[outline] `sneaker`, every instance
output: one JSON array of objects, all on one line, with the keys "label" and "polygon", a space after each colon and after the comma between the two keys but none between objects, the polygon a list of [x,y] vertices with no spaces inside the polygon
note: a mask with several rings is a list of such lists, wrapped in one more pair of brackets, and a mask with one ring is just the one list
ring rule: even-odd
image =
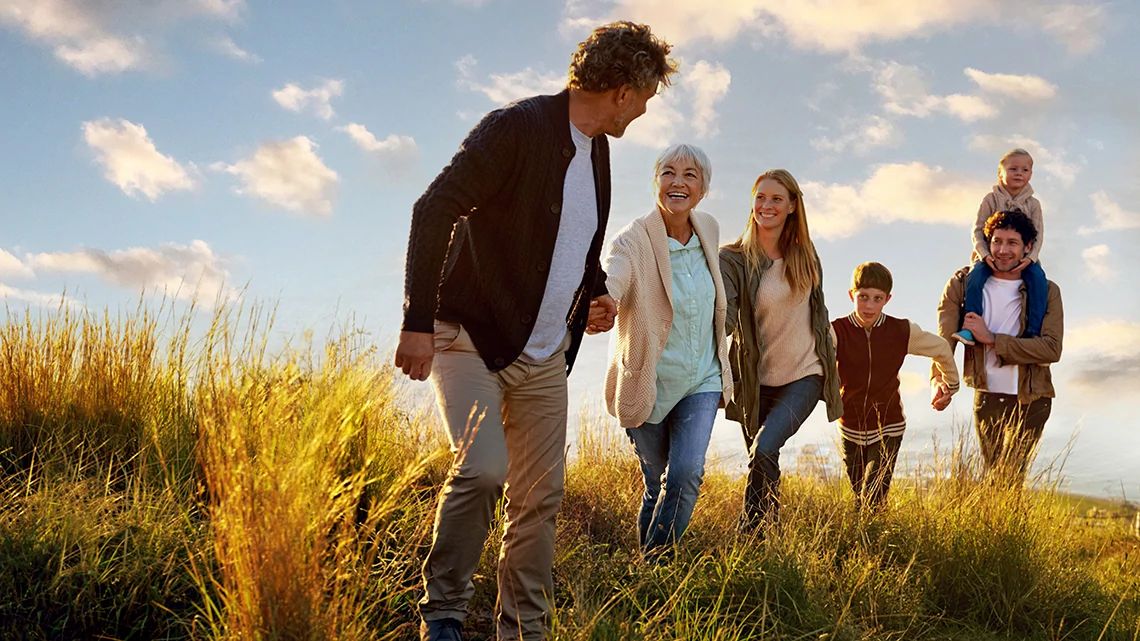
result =
[{"label": "sneaker", "polygon": [[962,329],[951,336],[966,345],[973,346],[977,343],[976,342],[972,333],[970,330]]},{"label": "sneaker", "polygon": [[458,619],[452,618],[445,618],[441,619],[428,621],[421,621],[420,634],[421,641],[464,641],[462,633],[462,624]]}]

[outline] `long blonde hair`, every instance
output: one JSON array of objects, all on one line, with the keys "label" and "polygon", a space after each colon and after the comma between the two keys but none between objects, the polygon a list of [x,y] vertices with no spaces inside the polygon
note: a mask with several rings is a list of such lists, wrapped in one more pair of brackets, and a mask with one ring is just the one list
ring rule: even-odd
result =
[{"label": "long blonde hair", "polygon": [[773,169],[762,173],[755,181],[752,190],[752,202],[747,226],[739,238],[729,247],[742,253],[750,270],[758,270],[761,264],[769,258],[763,250],[759,235],[759,224],[755,217],[754,208],[757,190],[762,180],[771,178],[786,188],[795,206],[786,219],[778,241],[778,247],[785,261],[785,277],[793,293],[800,296],[821,284],[821,278],[816,250],[809,234],[802,192],[795,178],[785,169]]}]

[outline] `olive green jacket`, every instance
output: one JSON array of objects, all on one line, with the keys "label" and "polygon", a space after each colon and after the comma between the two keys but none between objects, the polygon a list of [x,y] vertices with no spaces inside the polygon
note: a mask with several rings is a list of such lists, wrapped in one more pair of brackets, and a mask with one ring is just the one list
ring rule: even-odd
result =
[{"label": "olive green jacket", "polygon": [[[727,245],[720,249],[720,264],[727,301],[726,331],[732,338],[729,355],[733,379],[733,395],[725,410],[726,418],[741,423],[747,443],[751,444],[760,428],[759,413],[759,364],[765,347],[756,330],[754,305],[763,274],[773,263],[766,258],[757,270],[749,270],[744,254]],[[821,286],[816,286],[810,294],[811,324],[815,338],[816,352],[824,369],[821,398],[826,404],[828,421],[836,421],[842,414],[835,346],[831,336],[830,321]],[[816,263],[822,277],[822,268],[816,255]]]}]

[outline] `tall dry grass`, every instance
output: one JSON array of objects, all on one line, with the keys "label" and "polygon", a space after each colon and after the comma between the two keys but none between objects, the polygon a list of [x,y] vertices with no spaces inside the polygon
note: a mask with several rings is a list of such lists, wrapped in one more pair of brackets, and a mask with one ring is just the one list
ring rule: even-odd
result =
[{"label": "tall dry grass", "polygon": [[[273,310],[225,306],[211,313],[140,307],[128,313],[94,315],[68,307],[21,315],[10,313],[0,331],[0,602],[0,639],[415,639],[419,575],[440,484],[450,462],[430,408],[409,404],[389,367],[361,333],[347,326],[329,341],[271,347]],[[884,514],[859,514],[848,490],[835,478],[788,475],[780,523],[762,539],[735,533],[742,482],[716,470],[709,472],[693,523],[671,565],[646,565],[637,552],[635,523],[641,478],[628,442],[606,421],[581,424],[558,531],[552,639],[1140,639],[1140,541],[1118,526],[1091,527],[1050,487],[1024,492],[992,487],[978,478],[976,461],[952,454],[914,483],[898,482]],[[475,578],[476,596],[468,628],[476,639],[491,634],[497,536],[491,535]]]}]

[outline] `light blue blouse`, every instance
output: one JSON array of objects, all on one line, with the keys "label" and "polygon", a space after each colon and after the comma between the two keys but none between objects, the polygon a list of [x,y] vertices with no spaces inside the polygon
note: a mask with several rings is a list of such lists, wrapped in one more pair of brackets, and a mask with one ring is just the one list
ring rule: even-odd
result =
[{"label": "light blue blouse", "polygon": [[699,237],[694,233],[687,244],[683,245],[675,239],[667,237],[672,275],[672,292],[673,314],[671,329],[664,349],[656,368],[656,401],[647,423],[659,423],[663,421],[680,400],[697,392],[722,392],[721,368],[717,356],[713,323],[715,303],[715,286]]}]

